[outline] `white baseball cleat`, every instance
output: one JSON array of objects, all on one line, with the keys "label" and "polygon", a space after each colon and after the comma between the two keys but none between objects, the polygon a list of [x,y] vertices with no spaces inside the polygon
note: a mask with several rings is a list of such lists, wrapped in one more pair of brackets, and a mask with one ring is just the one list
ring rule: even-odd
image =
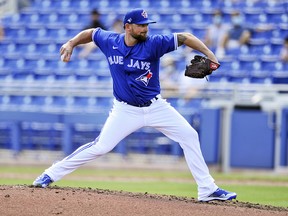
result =
[{"label": "white baseball cleat", "polygon": [[33,183],[34,186],[39,187],[45,188],[49,186],[52,182],[53,184],[53,180],[46,174],[44,173],[42,174],[36,178],[34,182]]},{"label": "white baseball cleat", "polygon": [[222,201],[236,199],[237,195],[236,193],[227,191],[220,188],[217,189],[217,190],[210,195],[201,199],[199,199],[199,201],[208,202],[206,201],[219,200],[224,200]]}]

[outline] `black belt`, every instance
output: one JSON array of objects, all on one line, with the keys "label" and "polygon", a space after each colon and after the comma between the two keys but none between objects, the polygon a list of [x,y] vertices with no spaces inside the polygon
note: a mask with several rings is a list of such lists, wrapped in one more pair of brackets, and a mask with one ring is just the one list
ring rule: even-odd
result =
[{"label": "black belt", "polygon": [[132,104],[125,102],[123,103],[127,103],[129,105],[137,107],[148,107],[154,102],[160,98],[161,97],[157,95],[157,96],[146,102],[142,104],[139,104],[135,105],[137,104]]}]

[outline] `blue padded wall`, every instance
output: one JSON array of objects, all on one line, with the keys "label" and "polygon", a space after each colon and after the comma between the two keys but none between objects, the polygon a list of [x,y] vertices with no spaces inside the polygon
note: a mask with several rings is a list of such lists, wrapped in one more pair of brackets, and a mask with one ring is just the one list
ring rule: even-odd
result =
[{"label": "blue padded wall", "polygon": [[269,123],[273,120],[273,115],[272,117],[267,113],[262,112],[259,110],[236,110],[232,115],[231,138],[231,157],[230,159],[232,167],[251,168],[273,168],[274,164],[274,130]]},{"label": "blue padded wall", "polygon": [[217,163],[219,160],[219,147],[220,131],[221,133],[220,126],[220,118],[221,110],[219,109],[203,109],[201,113],[201,117],[200,132],[201,130],[200,139],[201,149],[206,163]]},{"label": "blue padded wall", "polygon": [[280,165],[283,166],[287,166],[288,164],[288,108],[286,108],[282,110],[282,115],[281,132],[281,144],[280,157],[281,157],[280,161]]}]

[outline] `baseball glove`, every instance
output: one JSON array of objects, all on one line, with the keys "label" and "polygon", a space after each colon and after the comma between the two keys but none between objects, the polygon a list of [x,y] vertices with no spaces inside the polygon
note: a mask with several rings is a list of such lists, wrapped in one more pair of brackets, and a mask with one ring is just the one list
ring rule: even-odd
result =
[{"label": "baseball glove", "polygon": [[212,61],[209,59],[203,56],[197,55],[196,54],[192,60],[191,59],[191,64],[187,66],[186,67],[185,72],[185,76],[187,76],[193,78],[203,78],[212,73],[212,72],[220,67],[220,64],[217,63]]}]

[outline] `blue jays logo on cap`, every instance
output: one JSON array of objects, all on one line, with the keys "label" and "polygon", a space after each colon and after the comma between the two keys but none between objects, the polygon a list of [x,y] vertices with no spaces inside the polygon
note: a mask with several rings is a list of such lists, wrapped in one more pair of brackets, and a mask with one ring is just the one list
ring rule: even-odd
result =
[{"label": "blue jays logo on cap", "polygon": [[124,18],[124,26],[126,23],[133,24],[143,24],[156,23],[155,21],[148,19],[148,15],[146,11],[143,9],[133,9],[126,14]]},{"label": "blue jays logo on cap", "polygon": [[148,15],[146,11],[144,9],[143,12],[141,14],[144,18],[148,18]]}]

